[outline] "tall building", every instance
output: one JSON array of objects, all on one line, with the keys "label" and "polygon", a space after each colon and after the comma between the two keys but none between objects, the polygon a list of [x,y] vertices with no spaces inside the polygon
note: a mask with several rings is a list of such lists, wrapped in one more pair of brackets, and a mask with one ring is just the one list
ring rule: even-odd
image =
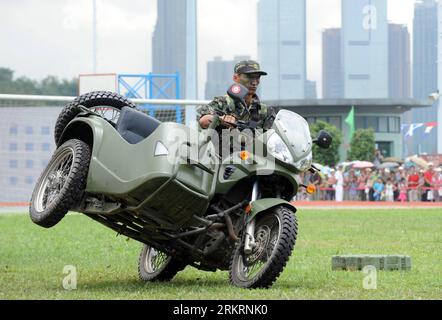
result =
[{"label": "tall building", "polygon": [[[413,98],[420,99],[427,99],[430,94],[436,92],[438,87],[437,82],[437,51],[438,39],[437,41],[438,27],[437,2],[434,0],[424,0],[416,3],[414,8],[413,31]],[[437,151],[437,130],[433,129],[429,134],[422,130],[416,130],[412,137],[406,137],[405,143],[407,148],[405,153],[409,155],[419,153],[435,154]],[[409,123],[425,123],[434,121],[437,117],[438,104],[436,102],[432,107],[409,111],[404,117],[404,122]]]},{"label": "tall building", "polygon": [[430,93],[437,89],[437,4],[435,0],[425,0],[416,3],[414,8],[413,31],[413,98],[426,99]]},{"label": "tall building", "polygon": [[325,29],[322,35],[322,79],[323,83],[322,90],[322,97],[325,99],[336,99],[343,98],[343,83],[342,74],[341,51],[341,28],[332,28],[330,29]]},{"label": "tall building", "polygon": [[341,47],[344,87],[344,98],[388,98],[388,38],[387,5],[386,0],[342,0],[342,38]]},{"label": "tall building", "polygon": [[[156,24],[152,40],[152,69],[153,73],[162,74],[172,74],[179,71],[180,77],[180,98],[197,99],[197,43],[196,0],[158,0],[157,5],[158,11]],[[170,87],[168,90],[169,96],[175,97],[174,88]]]},{"label": "tall building", "polygon": [[216,96],[224,95],[228,87],[233,83],[233,79],[234,65],[238,62],[242,60],[251,60],[250,56],[235,56],[233,60],[222,60],[222,57],[214,57],[214,60],[207,62],[207,79],[205,87],[205,99],[211,100]]},{"label": "tall building", "polygon": [[406,26],[397,24],[389,24],[389,94],[389,98],[394,99],[407,98],[411,98],[411,69],[410,46],[410,35]]},{"label": "tall building", "polygon": [[305,99],[317,99],[317,94],[316,81],[306,80],[305,89]]},{"label": "tall building", "polygon": [[262,98],[266,100],[301,99],[305,97],[306,89],[306,0],[260,0],[258,4],[258,59],[261,65],[262,69],[268,72],[268,76],[262,77],[262,84],[261,86]]}]

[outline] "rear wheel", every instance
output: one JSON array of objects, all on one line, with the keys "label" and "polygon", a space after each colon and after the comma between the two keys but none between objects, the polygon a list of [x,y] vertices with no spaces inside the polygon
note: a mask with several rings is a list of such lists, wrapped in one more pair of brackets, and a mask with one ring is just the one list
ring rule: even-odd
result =
[{"label": "rear wheel", "polygon": [[290,257],[296,241],[297,233],[297,224],[294,212],[286,207],[280,206],[271,209],[267,212],[256,217],[255,228],[255,245],[250,254],[245,255],[243,240],[238,244],[232,257],[229,276],[231,284],[244,288],[267,288],[271,286],[283,270]]},{"label": "rear wheel", "polygon": [[50,161],[37,182],[32,195],[29,212],[32,221],[40,226],[48,228],[53,226],[59,222],[65,215],[68,211],[78,204],[82,197],[85,189],[91,154],[89,146],[81,140],[73,139],[66,142],[56,150]]},{"label": "rear wheel", "polygon": [[140,280],[145,281],[169,281],[180,271],[184,269],[186,265],[184,262],[177,260],[158,250],[145,244],[141,251],[139,259],[138,267],[138,271]]},{"label": "rear wheel", "polygon": [[74,119],[77,114],[81,112],[80,105],[90,109],[95,112],[101,115],[115,125],[117,123],[120,111],[123,107],[137,108],[135,104],[125,97],[113,92],[103,91],[96,91],[94,92],[87,93],[78,97],[73,101],[64,107],[59,115],[55,125],[54,134],[55,143],[58,144],[64,129],[71,120]]}]

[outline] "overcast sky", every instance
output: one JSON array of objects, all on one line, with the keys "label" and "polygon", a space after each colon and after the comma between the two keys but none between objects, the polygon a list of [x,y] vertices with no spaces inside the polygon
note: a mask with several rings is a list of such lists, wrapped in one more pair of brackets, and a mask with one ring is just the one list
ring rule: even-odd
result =
[{"label": "overcast sky", "polygon": [[[48,75],[54,75],[64,78],[70,78],[82,73],[92,73],[92,0],[20,0],[14,1],[0,0],[0,67],[7,67],[16,71],[16,76],[25,76],[36,79],[40,79]],[[151,36],[154,29],[156,17],[156,0],[97,0],[98,27],[98,73],[146,73],[151,71]],[[225,59],[232,59],[234,55],[248,55],[257,58],[257,0],[198,0],[198,17],[199,97],[203,99],[206,74],[206,62],[216,56],[221,56]],[[308,78],[317,81],[318,95],[321,91],[321,33],[324,28],[339,27],[341,23],[340,0],[307,0]],[[408,25],[411,33],[414,0],[388,0],[388,21]]]}]

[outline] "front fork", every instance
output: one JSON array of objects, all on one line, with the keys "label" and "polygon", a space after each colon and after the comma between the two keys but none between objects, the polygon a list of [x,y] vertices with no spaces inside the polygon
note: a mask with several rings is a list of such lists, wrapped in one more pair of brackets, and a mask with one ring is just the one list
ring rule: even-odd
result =
[{"label": "front fork", "polygon": [[[254,236],[255,228],[255,219],[253,219],[246,225],[245,234],[244,253],[248,255],[252,253],[252,251],[255,246],[255,240]],[[256,180],[253,185],[251,201],[251,203],[256,200],[257,200],[258,196],[259,189],[258,180]]]}]

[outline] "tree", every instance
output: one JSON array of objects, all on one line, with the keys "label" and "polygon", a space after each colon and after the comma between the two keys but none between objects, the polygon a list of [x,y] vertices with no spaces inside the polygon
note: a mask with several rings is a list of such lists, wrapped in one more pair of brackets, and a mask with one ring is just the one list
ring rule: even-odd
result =
[{"label": "tree", "polygon": [[349,161],[359,160],[364,161],[373,161],[375,156],[375,143],[374,130],[371,128],[367,129],[358,129],[353,136],[350,143],[350,149],[347,157]]},{"label": "tree", "polygon": [[0,67],[0,93],[17,94],[27,94],[50,95],[55,95],[76,96],[77,94],[78,81],[74,78],[70,80],[64,79],[60,81],[56,76],[48,76],[40,81],[32,80],[26,77],[20,77],[14,80],[14,71],[10,69]]},{"label": "tree", "polygon": [[342,134],[340,130],[335,126],[320,120],[311,125],[310,129],[312,137],[316,137],[320,130],[324,130],[328,132],[332,137],[332,143],[328,149],[320,149],[317,145],[313,144],[313,161],[324,165],[331,166],[335,166],[339,161],[339,148],[341,144],[342,140]]},{"label": "tree", "polygon": [[13,74],[14,73],[11,69],[5,68],[1,68],[0,66],[0,93],[14,93]]}]

